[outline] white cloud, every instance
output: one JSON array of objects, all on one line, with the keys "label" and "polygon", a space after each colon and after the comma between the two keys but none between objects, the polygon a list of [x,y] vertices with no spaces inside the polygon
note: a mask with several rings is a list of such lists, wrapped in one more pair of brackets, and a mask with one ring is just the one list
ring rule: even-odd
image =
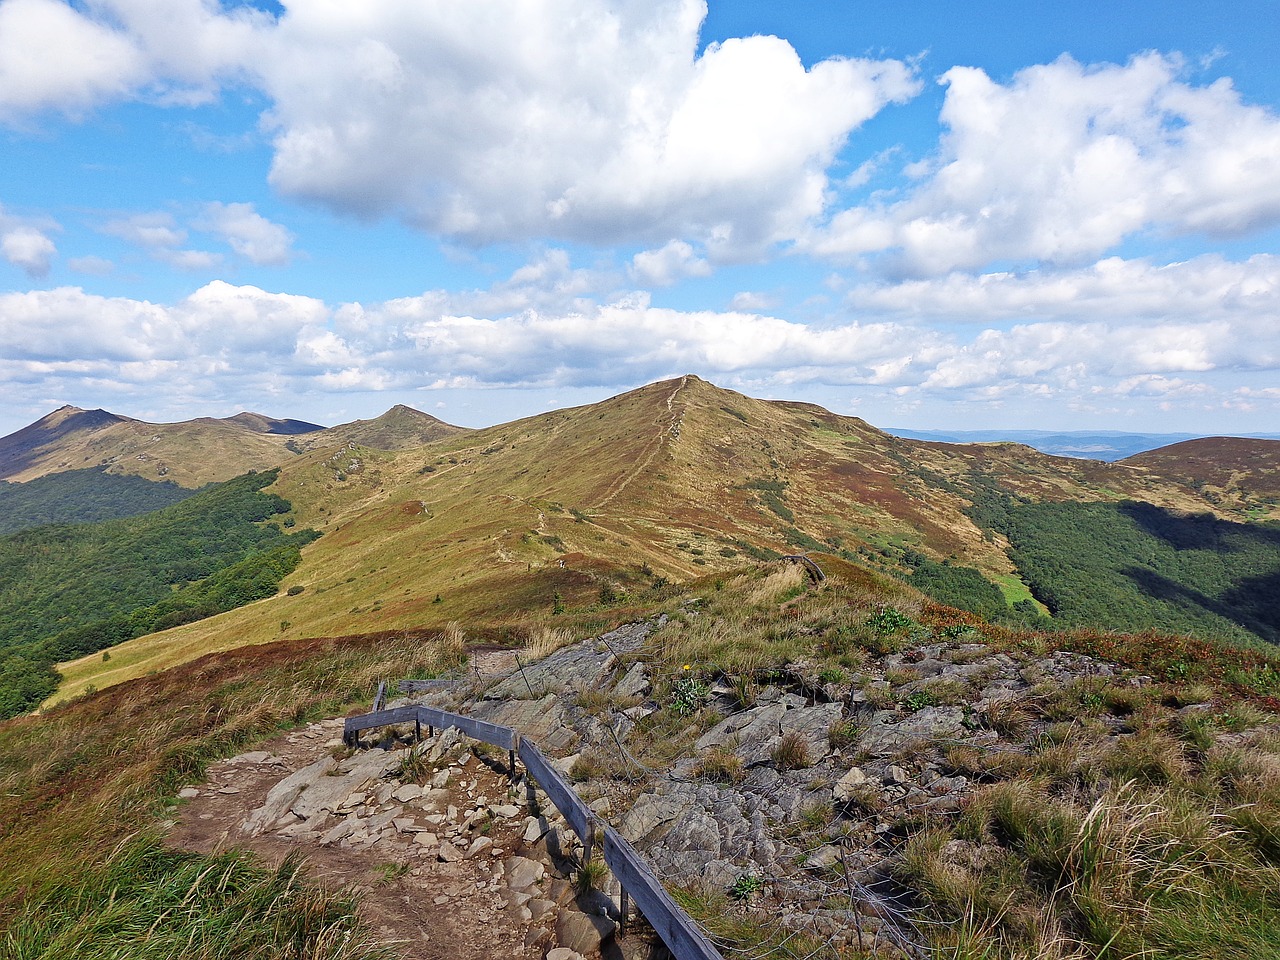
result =
[{"label": "white cloud", "polygon": [[[141,390],[162,376],[175,396],[270,396],[469,387],[564,388],[631,385],[688,371],[767,392],[821,384],[880,391],[901,406],[939,399],[1000,403],[1043,403],[1084,411],[1115,404],[1173,404],[1270,403],[1267,393],[1241,393],[1239,376],[1280,373],[1277,258],[1257,257],[1239,264],[1208,257],[1169,267],[1114,261],[1085,270],[915,282],[851,293],[879,307],[809,325],[755,311],[678,310],[654,306],[643,293],[600,296],[596,291],[616,278],[574,269],[566,253],[553,248],[486,290],[440,291],[373,304],[336,304],[217,281],[170,305],[94,296],[74,287],[0,296],[0,372],[14,384],[36,384],[44,395],[67,394],[53,384]],[[985,311],[1000,324],[929,326],[951,298],[972,321]]]},{"label": "white cloud", "polygon": [[846,296],[848,306],[877,315],[990,323],[1022,319],[1050,319],[1066,321],[1089,321],[1104,317],[1125,320],[1179,318],[1194,320],[1233,318],[1239,322],[1271,322],[1280,315],[1280,255],[1259,254],[1242,261],[1229,261],[1216,254],[1161,266],[1146,260],[1105,259],[1091,266],[1073,270],[1041,270],[1018,274],[1005,272],[974,275],[956,272],[937,279],[904,281],[894,284],[867,284],[853,288]]},{"label": "white cloud", "polygon": [[110,220],[102,228],[103,232],[117,237],[137,246],[151,250],[179,247],[186,242],[187,231],[179,227],[173,215],[162,211],[153,211]]},{"label": "white cloud", "polygon": [[56,253],[56,246],[46,234],[32,226],[20,225],[5,228],[0,216],[0,254],[10,263],[22,269],[32,278],[41,278],[47,275],[53,258]]},{"label": "white cloud", "polygon": [[734,311],[756,313],[774,309],[780,304],[777,297],[765,293],[749,291],[740,291],[733,296],[730,302],[730,309]]},{"label": "white cloud", "polygon": [[112,220],[103,225],[102,231],[145,249],[156,259],[183,270],[198,271],[211,269],[224,263],[222,255],[208,251],[183,248],[191,230],[212,234],[228,244],[233,251],[256,265],[285,266],[290,260],[294,236],[288,229],[258,214],[251,203],[208,202],[202,205],[199,213],[183,225],[171,211],[144,212]]},{"label": "white cloud", "polygon": [[707,276],[713,271],[706,259],[697,255],[691,245],[681,240],[673,240],[660,248],[640,252],[633,257],[629,273],[633,278],[644,285],[669,286],[685,278]]},{"label": "white cloud", "polygon": [[1075,265],[1099,256],[1138,232],[1234,236],[1280,222],[1280,117],[1267,108],[1245,104],[1228,79],[1198,88],[1179,80],[1179,59],[1149,52],[1123,65],[1082,66],[1068,57],[1019,71],[1007,86],[994,82],[980,68],[952,67],[940,79],[948,87],[941,117],[947,129],[937,156],[908,170],[920,181],[902,200],[841,210],[805,240],[803,248],[820,255],[847,259],[891,250],[902,270],[923,276],[974,268],[1001,259]]},{"label": "white cloud", "polygon": [[214,0],[92,0],[80,5],[54,0],[1,0],[0,5],[0,121],[13,123],[47,110],[77,115],[103,104],[140,97],[160,104],[199,104],[214,99],[222,83],[246,79],[246,68],[260,57],[261,37],[274,21],[269,15],[245,5],[226,11]]},{"label": "white cloud", "polygon": [[257,214],[252,203],[228,203],[212,202],[206,204],[201,218],[196,222],[201,228],[219,234],[234,251],[257,265],[283,266],[289,263],[294,236],[288,229]]},{"label": "white cloud", "polygon": [[696,55],[703,0],[589,0],[426,5],[406,0],[369,0],[357,5],[297,3],[282,18],[261,65],[264,87],[276,103],[267,117],[276,134],[271,181],[279,190],[361,216],[398,215],[429,230],[475,242],[551,235],[594,243],[682,237],[708,244],[720,256],[733,256],[790,235],[822,208],[827,167],[850,131],[888,104],[914,95],[919,86],[908,67],[896,61],[828,60],[806,70],[789,44],[771,36],[729,40]]},{"label": "white cloud", "polygon": [[0,5],[0,121],[14,119],[49,108],[75,114],[105,101],[122,98],[146,80],[148,72],[144,57],[131,37],[91,18],[59,0],[5,0]]}]

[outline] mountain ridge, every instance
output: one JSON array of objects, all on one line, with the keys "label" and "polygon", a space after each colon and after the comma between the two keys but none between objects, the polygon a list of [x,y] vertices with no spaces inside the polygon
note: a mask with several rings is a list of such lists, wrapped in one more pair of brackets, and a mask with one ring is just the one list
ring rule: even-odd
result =
[{"label": "mountain ridge", "polygon": [[202,417],[170,423],[153,423],[101,410],[88,410],[65,405],[0,440],[0,480],[22,482],[62,471],[96,468],[112,473],[173,482],[190,489],[229,479],[247,471],[271,469],[305,450],[353,442],[392,449],[424,443],[463,429],[400,404],[378,418],[329,427],[294,419],[281,419],[246,411],[224,418]]},{"label": "mountain ridge", "polygon": [[[687,376],[650,384],[597,403],[553,411],[482,429],[456,432],[420,447],[391,452],[352,444],[306,449],[283,464],[273,491],[292,503],[292,521],[322,533],[274,599],[129,643],[131,662],[169,663],[215,649],[291,636],[332,636],[466,620],[507,631],[561,599],[578,604],[730,570],[745,557],[819,550],[907,576],[922,568],[934,577],[965,577],[993,593],[1001,607],[1016,603],[1033,615],[1036,599],[1011,558],[1009,541],[976,510],[993,497],[1029,502],[1114,503],[1133,499],[1176,514],[1241,515],[1166,474],[1165,468],[1050,457],[1022,445],[952,445],[896,438],[856,418],[840,416],[810,404],[760,400]],[[101,665],[88,661],[67,667],[73,682],[102,684]]]}]

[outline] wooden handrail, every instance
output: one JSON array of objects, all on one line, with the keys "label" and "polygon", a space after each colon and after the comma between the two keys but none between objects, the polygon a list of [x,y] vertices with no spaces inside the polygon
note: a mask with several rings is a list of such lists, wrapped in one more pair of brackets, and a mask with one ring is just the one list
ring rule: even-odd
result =
[{"label": "wooden handrail", "polygon": [[455,727],[469,737],[510,751],[513,776],[516,757],[524,763],[527,773],[536,781],[584,844],[584,861],[589,861],[597,845],[608,868],[677,960],[724,960],[720,953],[693,919],[673,900],[647,862],[612,826],[602,823],[534,743],[512,728],[422,705],[409,705],[345,719],[343,740],[350,745],[358,745],[361,730],[409,722],[434,728]]}]

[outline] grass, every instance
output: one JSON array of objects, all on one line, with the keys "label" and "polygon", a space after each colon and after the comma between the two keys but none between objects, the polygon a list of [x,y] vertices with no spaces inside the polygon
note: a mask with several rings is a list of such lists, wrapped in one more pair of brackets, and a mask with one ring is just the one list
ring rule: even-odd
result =
[{"label": "grass", "polygon": [[124,840],[103,864],[71,883],[47,889],[42,896],[30,898],[8,924],[0,942],[0,954],[19,960],[97,960],[102,957],[127,956],[133,960],[175,960],[179,958],[263,958],[286,955],[322,960],[392,960],[393,955],[359,927],[352,901],[332,896],[306,883],[297,857],[289,857],[276,870],[261,869],[242,854],[232,852],[206,857],[166,849],[155,836]]},{"label": "grass", "polygon": [[[5,956],[42,958],[294,956],[341,960],[383,956],[355,926],[349,903],[307,886],[295,863],[275,872],[259,870],[246,860],[173,853],[137,830],[160,821],[181,786],[202,779],[205,765],[314,718],[343,714],[354,703],[367,708],[378,680],[414,668],[441,669],[454,654],[398,633],[382,636],[280,643],[222,653],[108,690],[37,716],[0,724],[0,882],[0,929],[6,930]],[[151,941],[140,937],[155,925]]]}]

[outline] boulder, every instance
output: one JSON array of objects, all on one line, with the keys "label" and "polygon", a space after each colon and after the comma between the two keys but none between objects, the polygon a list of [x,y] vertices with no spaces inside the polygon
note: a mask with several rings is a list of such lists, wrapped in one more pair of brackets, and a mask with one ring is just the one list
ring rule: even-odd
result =
[{"label": "boulder", "polygon": [[272,787],[261,807],[254,811],[241,827],[242,831],[252,836],[259,835],[279,821],[297,800],[304,790],[334,769],[336,765],[331,757],[326,756],[292,774]]},{"label": "boulder", "polygon": [[563,910],[556,921],[556,939],[560,946],[582,955],[594,954],[600,951],[602,943],[610,939],[616,932],[617,924],[608,917],[583,913],[577,910]]}]

